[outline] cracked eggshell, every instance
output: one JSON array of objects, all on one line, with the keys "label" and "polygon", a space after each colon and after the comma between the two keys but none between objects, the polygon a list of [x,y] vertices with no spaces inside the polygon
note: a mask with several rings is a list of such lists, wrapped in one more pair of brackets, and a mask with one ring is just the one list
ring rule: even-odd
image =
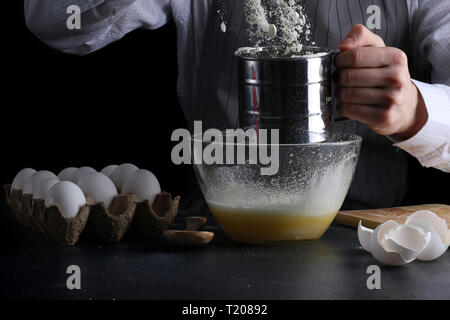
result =
[{"label": "cracked eggshell", "polygon": [[417,211],[408,217],[405,223],[406,225],[410,224],[414,222],[421,222],[430,226],[440,235],[442,236],[446,234],[448,230],[448,227],[446,221],[438,216],[433,212],[428,210],[419,210],[421,211]]},{"label": "cracked eggshell", "polygon": [[441,218],[431,211],[425,210],[420,210],[408,217],[405,223],[406,225],[430,234],[430,240],[427,246],[417,258],[418,259],[424,261],[431,261],[436,259],[443,255],[448,249],[450,245],[450,231],[445,220]]},{"label": "cracked eggshell", "polygon": [[117,165],[109,165],[107,166],[101,170],[101,174],[102,173],[108,177],[110,177],[112,172],[119,166]]},{"label": "cracked eggshell", "polygon": [[26,182],[23,188],[23,194],[33,194],[35,190],[42,181],[49,179],[54,179],[58,180],[57,176],[53,173],[47,170],[36,171],[33,175],[32,174]]},{"label": "cracked eggshell", "polygon": [[128,163],[125,163],[120,165],[110,173],[110,178],[116,186],[117,190],[121,190],[124,182],[128,177],[131,173],[139,169],[138,167],[132,164]]},{"label": "cracked eggshell", "polygon": [[138,197],[139,200],[148,200],[152,204],[157,194],[161,193],[160,185],[156,177],[153,173],[148,170],[144,169],[140,169],[135,171],[131,173],[125,181],[123,185],[122,191],[123,193],[134,194]]},{"label": "cracked eggshell", "polygon": [[94,201],[104,203],[107,208],[109,207],[114,198],[118,195],[117,190],[110,178],[105,175],[101,173],[96,172],[92,172],[82,176],[78,181],[77,185],[79,186],[86,196],[90,196]]},{"label": "cracked eggshell", "polygon": [[399,253],[402,258],[409,263],[418,257],[421,252],[425,249],[428,244],[430,240],[430,234],[414,228],[404,225],[400,225],[399,227],[388,232],[385,236],[385,245],[391,250],[395,252]]},{"label": "cracked eggshell", "polygon": [[45,203],[46,207],[49,207],[58,205],[61,209],[62,213],[65,218],[71,218],[76,216],[82,206],[86,205],[86,199],[84,194],[82,190],[75,184],[69,181],[60,181],[50,188],[47,195],[45,199]]},{"label": "cracked eggshell", "polygon": [[13,180],[11,187],[11,191],[14,189],[18,190],[22,190],[27,180],[35,173],[36,173],[36,170],[31,168],[27,168],[23,169],[18,172]]},{"label": "cracked eggshell", "polygon": [[45,200],[45,198],[48,192],[51,188],[54,185],[59,182],[59,180],[51,178],[50,179],[42,180],[44,181],[40,182],[38,186],[34,190],[32,199],[38,199]]},{"label": "cracked eggshell", "polygon": [[370,253],[371,248],[370,247],[371,243],[371,239],[374,232],[372,229],[362,226],[362,222],[360,219],[358,227],[358,238],[361,245],[364,250]]},{"label": "cracked eggshell", "polygon": [[78,168],[74,167],[68,167],[59,172],[57,176],[59,180],[64,181],[70,181],[71,176],[76,172]]},{"label": "cracked eggshell", "polygon": [[370,251],[377,260],[387,265],[398,266],[406,264],[414,260],[425,248],[428,243],[430,235],[426,236],[423,233],[416,229],[401,225],[392,220],[388,220],[376,228],[371,238]]},{"label": "cracked eggshell", "polygon": [[84,166],[86,167],[81,167],[76,170],[71,176],[69,180],[74,183],[75,183],[76,185],[80,178],[89,173],[96,172],[97,172],[96,170],[90,167]]}]

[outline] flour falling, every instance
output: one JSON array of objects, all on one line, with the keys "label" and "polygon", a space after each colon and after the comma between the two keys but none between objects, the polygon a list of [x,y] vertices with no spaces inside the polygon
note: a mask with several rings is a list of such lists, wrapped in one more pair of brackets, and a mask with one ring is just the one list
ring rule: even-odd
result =
[{"label": "flour falling", "polygon": [[277,46],[282,49],[281,53],[286,56],[299,55],[302,51],[304,45],[309,45],[311,38],[311,26],[306,16],[304,8],[298,0],[245,0],[245,15],[248,28],[248,34],[250,45],[255,47],[266,46]]}]

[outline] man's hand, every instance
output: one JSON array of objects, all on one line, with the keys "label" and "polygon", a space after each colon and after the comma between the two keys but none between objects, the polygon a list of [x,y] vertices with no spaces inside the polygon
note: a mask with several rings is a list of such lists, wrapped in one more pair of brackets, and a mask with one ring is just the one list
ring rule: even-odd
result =
[{"label": "man's hand", "polygon": [[393,139],[404,140],[410,138],[423,128],[429,117],[422,97],[410,77],[407,58],[404,52],[399,49],[391,47],[386,47],[382,38],[372,32],[362,25],[355,25],[339,46],[341,53],[336,56],[335,63],[337,70],[334,76],[334,80],[339,86],[337,91],[338,109],[342,116],[365,123],[380,135],[391,135]]}]

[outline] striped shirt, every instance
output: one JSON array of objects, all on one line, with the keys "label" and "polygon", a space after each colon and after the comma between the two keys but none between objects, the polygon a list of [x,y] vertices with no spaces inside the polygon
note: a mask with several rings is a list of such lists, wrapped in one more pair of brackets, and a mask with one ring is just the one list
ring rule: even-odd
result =
[{"label": "striped shirt", "polygon": [[[41,40],[58,50],[74,54],[85,54],[99,49],[137,28],[155,29],[173,19],[177,27],[179,77],[177,90],[181,106],[190,126],[196,120],[203,120],[203,128],[233,128],[238,126],[237,72],[233,53],[237,48],[248,45],[244,17],[244,0],[238,0],[25,0],[25,13],[27,25]],[[450,172],[450,53],[450,1],[426,0],[307,0],[304,5],[314,30],[314,40],[318,46],[335,49],[354,23],[365,24],[372,13],[367,12],[368,6],[377,5],[381,10],[381,29],[374,31],[384,39],[386,45],[399,48],[406,52],[409,58],[411,75],[424,98],[429,115],[428,123],[417,135],[406,141],[394,143],[387,138],[376,134],[364,124],[354,121],[334,126],[332,130],[358,134],[364,138],[358,167],[345,204],[345,208],[370,208],[395,206],[403,199],[407,186],[407,167],[404,149],[415,157],[425,166],[431,166]],[[67,8],[74,3],[81,8],[82,30],[68,30],[66,26]],[[220,31],[219,5],[225,6],[227,29],[226,34]]]}]

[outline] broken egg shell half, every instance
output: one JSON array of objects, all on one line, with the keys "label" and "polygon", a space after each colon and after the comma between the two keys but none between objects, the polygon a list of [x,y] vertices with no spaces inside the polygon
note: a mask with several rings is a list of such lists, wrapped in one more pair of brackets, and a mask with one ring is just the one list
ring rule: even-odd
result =
[{"label": "broken egg shell half", "polygon": [[397,266],[404,265],[414,260],[426,247],[430,239],[430,234],[414,228],[399,224],[393,220],[389,220],[380,225],[371,233],[368,228],[364,228],[360,222],[358,229],[358,237],[363,248],[368,251],[379,261],[386,265]]},{"label": "broken egg shell half", "polygon": [[408,217],[405,223],[406,225],[430,234],[430,240],[427,246],[416,259],[423,261],[431,261],[436,259],[443,255],[448,249],[450,245],[450,231],[445,220],[441,218],[434,213],[428,210],[420,210]]},{"label": "broken egg shell half", "polygon": [[358,238],[361,245],[364,250],[370,253],[371,249],[371,240],[374,230],[366,227],[362,226],[362,221],[359,221],[358,230]]},{"label": "broken egg shell half", "polygon": [[391,230],[384,236],[385,240],[384,247],[400,254],[401,258],[408,262],[408,263],[416,259],[429,243],[431,235],[420,230],[404,225],[399,225],[399,227]]}]

